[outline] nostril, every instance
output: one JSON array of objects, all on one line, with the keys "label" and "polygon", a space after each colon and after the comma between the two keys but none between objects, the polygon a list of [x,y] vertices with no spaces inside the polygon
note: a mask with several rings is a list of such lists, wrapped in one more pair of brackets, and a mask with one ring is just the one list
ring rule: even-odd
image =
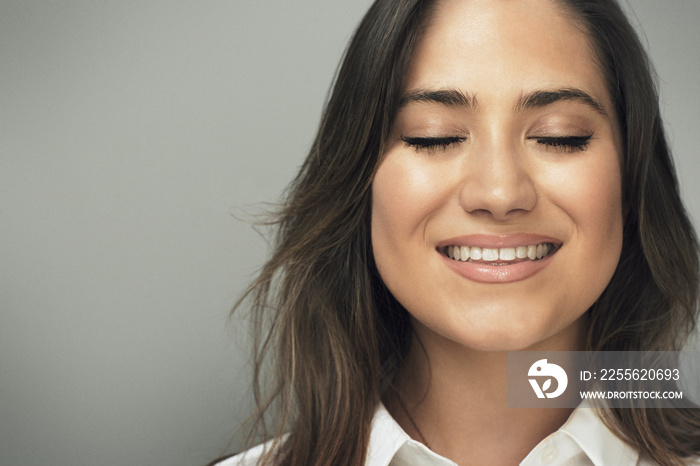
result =
[{"label": "nostril", "polygon": [[531,211],[536,207],[538,196],[537,189],[527,168],[519,166],[517,162],[493,162],[486,166],[478,167],[464,176],[459,194],[460,204],[465,211],[475,216],[487,216],[498,219],[517,216]]}]

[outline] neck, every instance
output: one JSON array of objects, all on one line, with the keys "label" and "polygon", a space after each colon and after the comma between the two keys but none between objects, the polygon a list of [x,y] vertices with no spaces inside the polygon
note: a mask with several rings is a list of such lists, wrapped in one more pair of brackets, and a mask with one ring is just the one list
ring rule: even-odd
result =
[{"label": "neck", "polygon": [[[438,338],[423,338],[417,324],[414,339],[403,369],[395,382],[396,390],[384,397],[387,408],[406,432],[416,440],[424,443],[435,452],[460,464],[504,465],[517,464],[544,438],[556,430],[567,420],[573,409],[552,408],[542,409],[529,408],[521,409],[508,408],[508,351],[478,351]],[[582,325],[573,333],[549,342],[544,342],[528,349],[533,350],[570,351],[583,349]]]}]

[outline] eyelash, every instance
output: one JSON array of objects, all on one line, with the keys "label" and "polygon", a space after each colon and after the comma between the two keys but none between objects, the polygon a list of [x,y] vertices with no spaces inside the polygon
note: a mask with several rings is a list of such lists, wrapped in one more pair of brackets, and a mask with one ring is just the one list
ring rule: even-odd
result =
[{"label": "eyelash", "polygon": [[426,150],[429,152],[433,152],[439,149],[446,150],[448,146],[456,143],[460,143],[466,140],[466,137],[453,136],[445,137],[413,137],[401,136],[401,139],[405,142],[407,147],[414,147],[418,150]]},{"label": "eyelash", "polygon": [[534,140],[538,143],[552,148],[559,152],[574,153],[572,152],[584,151],[590,143],[593,133],[587,135],[581,136],[549,137],[529,137],[528,139]]},{"label": "eyelash", "polygon": [[[552,148],[557,151],[569,153],[580,151],[584,151],[589,144],[593,134],[581,136],[547,137],[529,137],[530,140],[534,140],[538,143]],[[407,147],[413,147],[419,150],[425,150],[429,152],[434,152],[438,150],[446,150],[448,146],[465,141],[466,137],[453,136],[445,137],[413,137],[401,136]]]}]

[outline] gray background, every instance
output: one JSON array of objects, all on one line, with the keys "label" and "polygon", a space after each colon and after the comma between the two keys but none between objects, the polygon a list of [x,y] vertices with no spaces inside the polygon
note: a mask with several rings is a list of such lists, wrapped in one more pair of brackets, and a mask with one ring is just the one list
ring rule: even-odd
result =
[{"label": "gray background", "polygon": [[[223,452],[231,435],[247,411],[248,374],[242,352],[246,342],[237,322],[227,326],[229,308],[265,258],[267,243],[242,219],[265,210],[261,202],[274,202],[299,165],[313,137],[325,95],[343,49],[370,0],[260,1],[228,0],[196,2],[182,0],[60,1],[0,0],[0,465],[201,465]],[[698,134],[700,119],[700,32],[700,0],[629,0],[645,33],[662,81],[663,108],[676,156],[685,199],[696,222],[700,217]]]}]

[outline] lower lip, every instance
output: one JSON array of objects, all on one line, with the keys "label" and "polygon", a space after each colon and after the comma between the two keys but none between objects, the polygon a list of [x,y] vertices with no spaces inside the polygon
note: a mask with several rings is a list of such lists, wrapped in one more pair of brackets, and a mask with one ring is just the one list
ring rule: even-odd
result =
[{"label": "lower lip", "polygon": [[539,260],[534,261],[527,260],[506,265],[491,265],[486,263],[472,262],[462,262],[451,259],[438,252],[442,258],[451,269],[460,275],[472,281],[483,283],[508,283],[524,280],[536,274],[549,265],[552,259],[559,250]]}]

